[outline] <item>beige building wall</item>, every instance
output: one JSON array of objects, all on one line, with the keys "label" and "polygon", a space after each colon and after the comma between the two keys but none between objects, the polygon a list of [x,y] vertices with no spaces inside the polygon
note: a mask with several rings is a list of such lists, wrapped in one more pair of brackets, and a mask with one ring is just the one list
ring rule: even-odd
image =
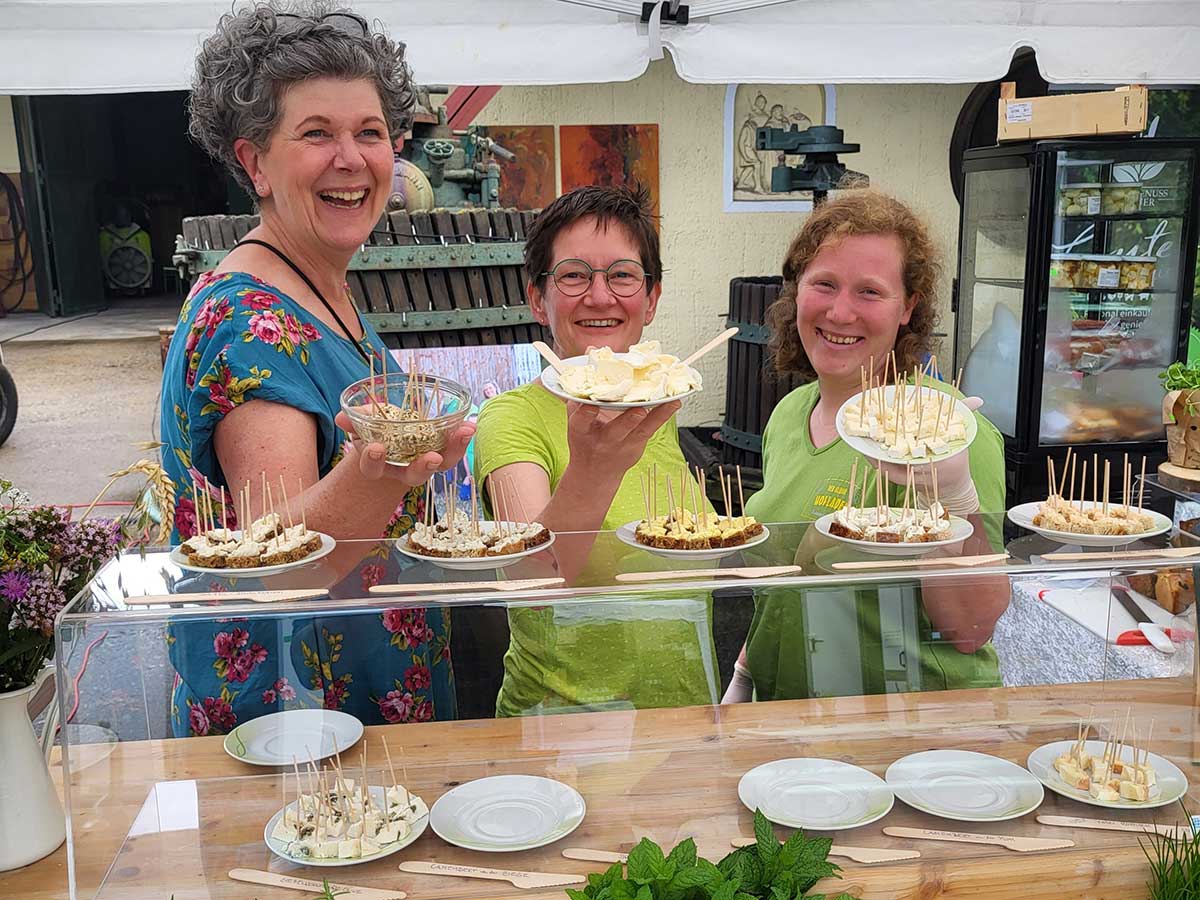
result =
[{"label": "beige building wall", "polygon": [[[725,85],[693,85],[678,78],[670,61],[662,59],[636,81],[614,84],[503,88],[475,121],[479,124],[553,124],[658,123],[660,146],[660,184],[665,285],[659,316],[647,333],[682,355],[719,330],[727,305],[729,280],[738,275],[779,275],[782,254],[803,220],[803,213],[723,213],[723,144]],[[837,124],[845,129],[847,141],[861,143],[862,152],[843,158],[849,168],[869,174],[873,184],[910,202],[928,218],[946,254],[949,272],[956,258],[958,210],[948,176],[948,147],[955,119],[972,85],[848,85],[837,88]],[[719,422],[724,403],[725,353],[716,351],[700,362],[706,385],[705,393],[685,404],[680,420],[687,425]],[[946,310],[942,330],[948,331],[949,273],[942,294]]]}]

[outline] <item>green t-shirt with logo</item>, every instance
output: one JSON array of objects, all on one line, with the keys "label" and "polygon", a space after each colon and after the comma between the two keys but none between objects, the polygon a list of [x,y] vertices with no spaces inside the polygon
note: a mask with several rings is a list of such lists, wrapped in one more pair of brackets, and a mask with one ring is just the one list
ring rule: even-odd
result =
[{"label": "green t-shirt with logo", "polygon": [[[548,606],[509,609],[510,644],[504,659],[504,674],[496,714],[506,716],[617,708],[644,708],[709,704],[717,702],[719,686],[711,628],[711,597],[706,593],[675,592],[650,596],[630,591],[628,595],[609,595],[557,602]],[[565,403],[534,382],[499,395],[482,407],[477,425],[474,476],[480,486],[494,470],[516,462],[534,462],[547,472],[552,493],[556,489],[570,460]],[[660,473],[680,473],[686,467],[673,418],[652,435],[639,462],[626,473],[601,526],[605,531],[644,517],[644,502],[638,479],[655,463]],[[656,564],[670,562],[617,542],[609,534],[596,543],[580,582],[609,584],[615,571],[654,569]]]},{"label": "green t-shirt with logo", "polygon": [[[783,589],[760,591],[747,642],[747,657],[758,699],[764,700],[901,691],[993,686],[999,684],[998,660],[990,642],[974,654],[962,654],[933,630],[920,605],[920,586],[912,581],[855,588]],[[763,437],[764,487],[747,501],[747,512],[765,522],[812,521],[845,505],[853,460],[863,458],[839,438],[819,449],[813,446],[808,421],[820,395],[816,382],[794,389],[775,407]],[[967,453],[982,513],[1005,511],[1005,469],[1002,436],[988,420],[977,412],[978,433]],[[989,542],[1001,546],[1000,521],[988,519]],[[891,503],[899,504],[899,488],[894,487]],[[867,492],[867,504],[874,504],[874,487]],[[825,541],[809,528],[815,545]],[[957,396],[947,385],[934,385]]]}]

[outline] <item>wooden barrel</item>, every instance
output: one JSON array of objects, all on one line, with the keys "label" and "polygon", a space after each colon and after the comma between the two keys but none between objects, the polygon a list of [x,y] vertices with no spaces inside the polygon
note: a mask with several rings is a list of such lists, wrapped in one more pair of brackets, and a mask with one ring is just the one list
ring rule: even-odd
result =
[{"label": "wooden barrel", "polygon": [[771,414],[779,400],[803,381],[797,376],[777,376],[770,368],[767,353],[768,330],[766,324],[766,310],[779,294],[782,284],[781,276],[765,277],[739,277],[731,280],[726,326],[739,328],[738,334],[732,338],[727,356],[726,409],[720,432],[722,443],[722,464],[742,466],[744,475],[757,482],[762,466],[762,434]]}]

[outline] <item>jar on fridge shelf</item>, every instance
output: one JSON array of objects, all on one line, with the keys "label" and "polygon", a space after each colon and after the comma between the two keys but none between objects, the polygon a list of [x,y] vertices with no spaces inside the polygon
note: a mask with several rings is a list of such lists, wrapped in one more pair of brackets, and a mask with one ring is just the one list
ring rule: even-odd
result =
[{"label": "jar on fridge shelf", "polygon": [[1103,184],[1102,190],[1101,211],[1102,215],[1115,215],[1130,214],[1139,212],[1142,187],[1141,183],[1114,183]]},{"label": "jar on fridge shelf", "polygon": [[1098,183],[1086,183],[1082,184],[1063,185],[1059,188],[1058,199],[1058,214],[1069,216],[1097,215],[1101,212],[1102,202],[1102,185]]},{"label": "jar on fridge shelf", "polygon": [[1120,290],[1139,291],[1149,291],[1152,287],[1156,261],[1155,257],[1126,257],[1121,260],[1119,286]]}]

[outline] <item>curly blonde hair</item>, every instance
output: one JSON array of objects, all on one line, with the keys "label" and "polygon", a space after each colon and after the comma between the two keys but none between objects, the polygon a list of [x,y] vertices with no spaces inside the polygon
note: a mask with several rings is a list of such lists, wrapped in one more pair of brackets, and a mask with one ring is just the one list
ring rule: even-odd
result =
[{"label": "curly blonde hair", "polygon": [[804,349],[797,329],[795,304],[798,288],[798,279],[823,247],[849,236],[872,235],[895,235],[903,246],[903,274],[905,290],[913,305],[909,322],[900,326],[894,348],[900,371],[910,371],[932,347],[932,336],[938,317],[935,301],[936,285],[941,271],[940,254],[924,222],[905,203],[875,190],[854,190],[826,203],[812,213],[789,247],[783,263],[783,288],[768,310],[766,318],[770,331],[768,346],[773,368],[780,374],[796,374],[811,380],[817,375]]}]

